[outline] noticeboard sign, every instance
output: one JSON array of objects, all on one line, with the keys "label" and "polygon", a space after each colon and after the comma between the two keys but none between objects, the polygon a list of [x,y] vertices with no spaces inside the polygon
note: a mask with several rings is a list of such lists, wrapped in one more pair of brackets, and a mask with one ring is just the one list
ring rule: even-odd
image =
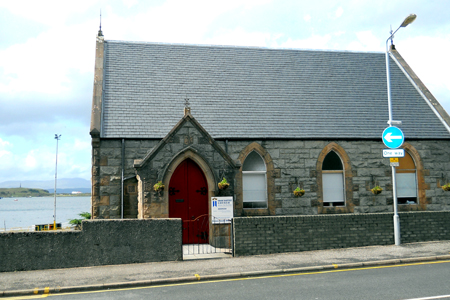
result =
[{"label": "noticeboard sign", "polygon": [[233,218],[233,199],[232,195],[227,197],[213,197],[211,198],[212,216],[212,221],[211,219],[212,224],[218,224],[231,223],[231,219]]}]

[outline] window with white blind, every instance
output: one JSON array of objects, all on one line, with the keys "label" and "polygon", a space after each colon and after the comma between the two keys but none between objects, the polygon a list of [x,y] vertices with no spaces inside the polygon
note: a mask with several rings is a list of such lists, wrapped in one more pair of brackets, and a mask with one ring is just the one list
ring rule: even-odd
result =
[{"label": "window with white blind", "polygon": [[267,189],[266,166],[261,156],[256,152],[252,151],[246,158],[243,164],[242,170],[243,190],[243,208],[256,208],[258,209],[263,208],[267,208]]},{"label": "window with white blind", "polygon": [[399,159],[399,165],[396,169],[396,177],[397,195],[397,199],[399,204],[417,204],[417,175],[415,163],[409,153],[405,151],[405,156]]},{"label": "window with white blind", "polygon": [[343,165],[340,157],[334,151],[330,151],[326,156],[323,162],[322,167],[322,179],[323,201],[323,206],[345,206],[345,195],[344,174]]}]

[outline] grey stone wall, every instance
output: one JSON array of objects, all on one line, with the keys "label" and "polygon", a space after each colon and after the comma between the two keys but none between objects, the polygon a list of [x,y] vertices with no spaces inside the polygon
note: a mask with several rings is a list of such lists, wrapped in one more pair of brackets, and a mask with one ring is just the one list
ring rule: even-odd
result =
[{"label": "grey stone wall", "polygon": [[95,220],[83,221],[81,231],[64,231],[0,233],[0,272],[33,270],[92,266],[182,260],[182,232],[181,219],[148,219],[144,220]]},{"label": "grey stone wall", "polygon": [[[275,168],[281,170],[281,176],[275,179],[275,201],[281,201],[281,206],[276,208],[276,215],[311,215],[318,214],[318,190],[316,168],[319,154],[329,143],[334,142],[341,146],[347,154],[352,168],[352,186],[345,187],[351,190],[354,213],[393,212],[392,183],[391,169],[389,165],[389,158],[382,158],[382,151],[385,147],[381,141],[318,140],[256,140],[270,154]],[[450,141],[444,140],[407,140],[409,144],[417,150],[423,165],[423,179],[419,193],[423,193],[424,198],[423,206],[399,205],[399,211],[418,210],[437,211],[450,210],[450,196],[439,187],[444,184],[450,182]],[[100,194],[98,198],[93,197],[93,211],[97,210],[99,218],[120,218],[120,210],[121,140],[100,140]],[[135,176],[135,171],[132,164],[135,159],[142,159],[160,141],[154,140],[125,140],[125,177]],[[227,148],[224,141],[216,141],[223,149],[227,149],[230,156],[233,160],[237,160],[242,150],[255,140],[229,140]],[[292,193],[297,185],[301,185],[306,192],[302,198],[295,198]],[[370,190],[376,183],[383,188],[383,192],[375,197]],[[199,153],[210,159],[210,154],[202,153],[202,147],[197,147]],[[169,147],[171,154],[175,153],[176,147]],[[217,164],[212,160],[209,165],[214,166]],[[156,177],[151,180],[156,181]]]},{"label": "grey stone wall", "polygon": [[[121,183],[122,161],[122,140],[118,139],[101,139],[98,152],[99,168],[99,197],[93,197],[92,203],[93,211],[92,215],[96,218],[109,219],[116,219],[121,217]],[[134,160],[143,158],[154,146],[158,144],[159,140],[124,140],[124,178],[128,178],[136,175],[133,166]],[[137,218],[137,213],[134,217]]]},{"label": "grey stone wall", "polygon": [[[278,140],[263,140],[255,141],[262,145],[272,157],[275,168],[281,169],[281,177],[275,179],[276,191],[275,200],[282,203],[281,208],[276,209],[276,215],[313,215],[318,213],[317,205],[318,193],[316,166],[320,152],[331,142],[335,142],[343,148],[349,157],[352,170],[352,186],[347,188],[351,189],[354,205],[353,209],[355,213],[393,212],[392,179],[391,170],[388,158],[382,158],[382,151],[385,147],[381,141],[315,140],[296,141]],[[423,164],[423,183],[421,183],[426,201],[424,208],[429,211],[450,210],[450,193],[442,190],[440,186],[450,181],[450,141],[444,140],[414,141],[408,140],[408,143],[416,149]],[[240,152],[253,141],[230,141],[228,146],[230,157],[236,160]],[[299,183],[306,191],[305,195],[300,198],[294,197],[292,192]],[[399,205],[399,211],[422,210],[422,207],[413,207],[409,205]],[[384,191],[376,196],[371,193],[370,189],[374,187],[375,183],[381,186]]]},{"label": "grey stone wall", "polygon": [[[365,246],[378,245],[394,245],[393,224],[393,215],[389,213],[379,213],[377,214],[348,214],[305,216],[246,217],[233,219],[233,233],[234,255],[239,256],[304,251]],[[444,212],[412,212],[400,213],[401,243],[445,240],[450,240],[450,211]]]}]

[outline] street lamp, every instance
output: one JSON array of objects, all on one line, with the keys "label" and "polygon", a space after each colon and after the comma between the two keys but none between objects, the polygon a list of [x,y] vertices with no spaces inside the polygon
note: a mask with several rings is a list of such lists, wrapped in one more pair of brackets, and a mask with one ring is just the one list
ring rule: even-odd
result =
[{"label": "street lamp", "polygon": [[[400,26],[399,26],[393,33],[391,29],[391,34],[386,41],[386,62],[387,84],[388,102],[389,118],[388,123],[390,128],[393,124],[396,125],[401,125],[401,121],[393,121],[392,118],[391,90],[390,83],[389,51],[388,42],[392,39],[394,35],[400,28],[405,27],[412,23],[417,17],[415,14],[411,14],[406,17]],[[391,164],[392,172],[393,191],[394,211],[394,233],[395,245],[400,245],[400,225],[398,213],[398,205],[396,189],[396,173],[395,166]]]},{"label": "street lamp", "polygon": [[54,196],[54,213],[53,217],[54,217],[53,229],[56,230],[56,196],[57,178],[57,169],[58,151],[58,142],[61,136],[62,135],[55,134],[55,138],[57,142],[56,147],[56,156],[55,173],[55,179]]}]

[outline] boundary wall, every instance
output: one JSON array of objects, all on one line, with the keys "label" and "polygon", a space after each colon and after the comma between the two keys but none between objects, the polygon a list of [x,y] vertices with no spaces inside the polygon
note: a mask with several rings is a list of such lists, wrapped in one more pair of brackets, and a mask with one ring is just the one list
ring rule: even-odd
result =
[{"label": "boundary wall", "polygon": [[[238,256],[305,251],[367,246],[378,245],[394,245],[393,213],[375,213],[373,214],[341,214],[331,215],[297,216],[249,217],[233,218],[233,236],[234,256]],[[400,219],[401,243],[406,243],[445,240],[450,240],[450,210],[441,212],[411,212],[399,213]]]},{"label": "boundary wall", "polygon": [[139,263],[182,260],[182,228],[181,219],[146,219],[132,220],[126,219],[124,220],[87,220],[82,222],[82,231],[15,232],[9,233],[0,233],[0,272],[79,267],[106,265]]}]

